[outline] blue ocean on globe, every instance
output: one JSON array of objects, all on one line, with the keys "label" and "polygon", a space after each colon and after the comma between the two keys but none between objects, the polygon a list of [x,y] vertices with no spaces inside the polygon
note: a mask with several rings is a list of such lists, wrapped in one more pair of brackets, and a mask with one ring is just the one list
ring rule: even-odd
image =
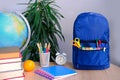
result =
[{"label": "blue ocean on globe", "polygon": [[19,47],[21,51],[23,51],[27,45],[30,39],[30,29],[29,25],[27,21],[22,14],[14,13],[0,12],[0,47],[6,47],[17,46]]}]

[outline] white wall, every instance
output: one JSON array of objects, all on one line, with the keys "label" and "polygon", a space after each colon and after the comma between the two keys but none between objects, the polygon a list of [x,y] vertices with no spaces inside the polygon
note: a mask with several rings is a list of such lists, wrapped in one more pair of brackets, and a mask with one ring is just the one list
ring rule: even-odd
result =
[{"label": "white wall", "polygon": [[8,11],[13,12],[14,11],[23,12],[26,8],[27,5],[20,5],[20,3],[25,3],[29,1],[30,0],[0,0],[0,11]]},{"label": "white wall", "polygon": [[[120,65],[120,57],[119,59],[120,54],[119,50],[120,46],[120,36],[117,34],[120,34],[120,27],[119,29],[120,23],[120,18],[119,13],[120,15],[120,10],[118,9],[120,1],[118,0],[56,0],[57,4],[61,7],[60,12],[63,14],[65,18],[61,20],[61,24],[66,41],[64,42],[59,41],[61,50],[61,52],[65,52],[67,53],[68,61],[72,61],[72,44],[71,44],[73,32],[73,24],[75,19],[77,15],[83,12],[88,12],[92,11],[93,12],[97,12],[102,14],[106,16],[109,22],[110,26],[110,36],[111,34],[110,38],[111,42],[110,41],[111,47],[110,45],[111,49],[111,55],[110,53],[111,58],[111,62],[115,64]],[[29,1],[30,0],[0,0],[0,11],[14,11],[23,12],[26,8],[26,6],[24,5],[18,5],[18,3],[21,3]]]},{"label": "white wall", "polygon": [[68,60],[71,61],[72,57],[72,48],[71,43],[73,31],[73,25],[74,21],[78,14],[82,13],[83,12],[88,12],[92,11],[93,12],[97,12],[103,14],[108,19],[110,27],[110,43],[111,51],[110,55],[111,59],[111,62],[120,66],[120,36],[117,34],[120,34],[120,18],[119,14],[120,16],[120,11],[118,7],[120,7],[119,2],[120,4],[120,0],[57,0],[57,4],[60,6],[61,6],[61,12],[65,17],[66,18],[61,21],[61,24],[63,28],[63,33],[66,39],[66,43],[60,42],[61,52],[65,51],[68,55]]}]

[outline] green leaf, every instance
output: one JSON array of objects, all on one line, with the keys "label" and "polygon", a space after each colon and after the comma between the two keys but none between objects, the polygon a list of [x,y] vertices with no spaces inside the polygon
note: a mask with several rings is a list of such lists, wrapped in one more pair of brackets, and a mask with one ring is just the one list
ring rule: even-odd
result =
[{"label": "green leaf", "polygon": [[31,31],[31,36],[30,41],[27,47],[22,54],[23,54],[23,60],[30,59],[34,60],[35,61],[39,61],[39,57],[38,50],[36,44],[36,43],[40,42],[44,47],[45,43],[50,43],[51,45],[50,49],[51,55],[51,56],[55,57],[56,52],[59,51],[59,46],[57,38],[60,38],[60,40],[65,40],[64,35],[63,37],[61,26],[59,22],[60,19],[64,17],[63,16],[59,11],[60,10],[56,9],[57,8],[61,9],[60,8],[59,6],[55,4],[55,0],[41,0],[39,3],[38,0],[34,0],[36,1],[34,3],[33,0],[29,0],[27,10],[24,12],[23,13],[24,15],[27,19],[30,25]]}]

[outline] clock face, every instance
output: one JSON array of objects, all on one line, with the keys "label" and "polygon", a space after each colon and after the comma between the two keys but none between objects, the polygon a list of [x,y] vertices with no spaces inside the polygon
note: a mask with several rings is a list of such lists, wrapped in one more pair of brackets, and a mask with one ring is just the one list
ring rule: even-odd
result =
[{"label": "clock face", "polygon": [[65,56],[63,55],[59,55],[55,58],[57,59],[55,60],[58,65],[62,65],[66,63],[67,60]]}]

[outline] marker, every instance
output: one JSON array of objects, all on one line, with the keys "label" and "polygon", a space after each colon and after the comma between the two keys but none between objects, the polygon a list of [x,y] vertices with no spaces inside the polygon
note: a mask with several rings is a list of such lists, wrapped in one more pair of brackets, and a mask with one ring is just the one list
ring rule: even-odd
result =
[{"label": "marker", "polygon": [[97,47],[99,48],[96,48],[96,50],[100,50],[102,48]]},{"label": "marker", "polygon": [[50,43],[49,43],[46,49],[46,52],[49,52],[50,48]]},{"label": "marker", "polygon": [[85,50],[85,47],[82,47],[82,50]]},{"label": "marker", "polygon": [[97,48],[99,44],[98,45],[98,40],[96,40]]},{"label": "marker", "polygon": [[91,48],[90,46],[90,50],[93,50],[92,46]]},{"label": "marker", "polygon": [[45,43],[44,49],[44,53],[46,53],[47,43]]},{"label": "marker", "polygon": [[101,41],[102,40],[98,40],[98,45],[100,48]]}]

